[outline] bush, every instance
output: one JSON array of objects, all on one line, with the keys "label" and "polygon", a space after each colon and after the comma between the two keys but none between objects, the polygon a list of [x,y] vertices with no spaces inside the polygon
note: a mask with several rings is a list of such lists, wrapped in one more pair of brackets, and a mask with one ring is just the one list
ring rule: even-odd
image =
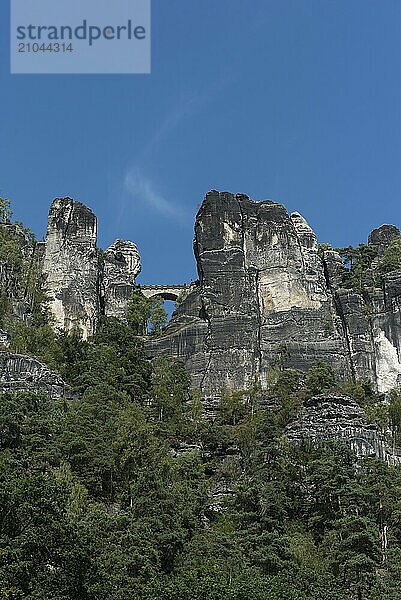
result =
[{"label": "bush", "polygon": [[379,268],[382,273],[388,273],[397,270],[401,269],[401,235],[391,241],[384,254],[380,262]]},{"label": "bush", "polygon": [[306,377],[306,386],[310,394],[314,395],[327,392],[333,389],[336,383],[336,377],[330,365],[320,359],[309,370]]}]

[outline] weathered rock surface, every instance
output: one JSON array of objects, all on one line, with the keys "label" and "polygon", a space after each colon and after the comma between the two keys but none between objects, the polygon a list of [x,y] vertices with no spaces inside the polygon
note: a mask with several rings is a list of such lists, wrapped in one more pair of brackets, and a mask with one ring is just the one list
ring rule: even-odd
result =
[{"label": "weathered rock surface", "polygon": [[286,428],[286,436],[290,441],[299,443],[307,440],[316,441],[331,439],[341,439],[348,443],[359,457],[368,456],[375,456],[391,464],[401,464],[401,455],[397,454],[389,445],[385,435],[381,432],[377,426],[368,422],[365,412],[352,398],[346,396],[330,395],[317,395],[304,402],[304,406],[297,420]]},{"label": "weathered rock surface", "polygon": [[0,330],[0,348],[6,348],[9,346],[10,342],[10,338],[9,334],[5,331],[4,330]]},{"label": "weathered rock surface", "polygon": [[368,241],[369,246],[375,247],[379,256],[383,255],[390,242],[401,235],[400,230],[396,226],[392,225],[385,224],[375,229],[369,234]]},{"label": "weathered rock surface", "polygon": [[376,381],[379,390],[384,392],[392,388],[401,386],[401,270],[383,276],[383,286],[381,290],[374,290],[369,297],[372,308],[371,327],[374,343],[376,363],[375,368]]},{"label": "weathered rock surface", "polygon": [[341,321],[334,312],[333,299],[327,287],[322,260],[318,256],[316,237],[306,221],[297,213],[289,216],[282,205],[270,201],[254,202],[245,196],[211,191],[206,197],[197,215],[194,246],[199,275],[199,286],[181,305],[161,339],[150,343],[150,351],[156,354],[166,352],[178,355],[186,360],[196,385],[206,397],[216,396],[223,387],[242,388],[249,386],[256,376],[265,387],[268,372],[285,347],[287,366],[305,370],[319,358],[326,359],[341,376],[350,375],[348,353]]},{"label": "weathered rock surface", "polygon": [[[341,274],[340,257],[334,252],[324,252],[325,268],[328,284],[331,289],[336,310],[342,321],[349,355],[350,367],[354,376],[360,378],[366,377],[372,380],[380,392],[385,392],[395,387],[401,386],[401,270],[382,275],[376,287],[365,288],[364,292],[341,288]],[[376,264],[392,240],[401,235],[399,229],[391,225],[383,225],[372,232],[369,236],[369,245],[374,246],[377,252]]]},{"label": "weathered rock surface", "polygon": [[84,205],[69,198],[57,198],[53,203],[50,210],[45,245],[43,264],[43,271],[45,278],[45,285],[49,298],[49,306],[56,327],[69,332],[75,330],[81,333],[84,339],[93,334],[95,330],[99,310],[98,303],[98,279],[99,273],[96,243],[97,235],[97,219],[91,210]]},{"label": "weathered rock surface", "polygon": [[87,206],[70,198],[59,198],[54,200],[49,213],[47,232],[44,244],[37,245],[44,279],[44,287],[49,298],[49,307],[55,327],[68,332],[77,331],[85,340],[95,332],[98,319],[101,314],[124,319],[126,307],[135,285],[135,278],[140,271],[140,257],[136,245],[129,241],[117,240],[105,251],[102,264],[97,246],[97,218]]},{"label": "weathered rock surface", "polygon": [[[244,389],[257,379],[265,389],[270,371],[280,360],[281,366],[305,371],[319,359],[328,362],[341,379],[369,377],[381,393],[401,384],[401,270],[379,277],[367,277],[363,292],[343,287],[345,268],[340,256],[333,250],[319,252],[315,233],[299,213],[288,214],[282,205],[268,200],[255,202],[246,196],[211,191],[206,196],[196,217],[194,247],[199,279],[188,288],[189,294],[176,310],[170,323],[160,337],[150,337],[147,343],[150,356],[171,355],[184,359],[195,386],[203,392],[205,412],[212,418],[216,411],[217,398],[223,388]],[[18,240],[28,272],[38,271],[42,276],[55,326],[66,331],[79,331],[85,340],[94,333],[99,316],[103,314],[123,319],[141,267],[138,249],[132,241],[116,240],[104,253],[103,261],[99,260],[96,217],[88,207],[69,198],[57,198],[51,206],[45,242],[35,244],[27,233],[17,224],[0,224],[0,228]],[[340,437],[349,441],[359,455],[373,453],[390,462],[399,458],[391,457],[384,436],[377,428],[368,424],[361,408],[351,399],[338,396],[314,397],[306,403],[300,421],[287,428],[290,439]],[[33,358],[2,352],[0,356],[0,390],[43,390],[56,398],[64,393],[64,382]],[[6,262],[0,263],[0,286],[11,302],[14,314],[24,319],[29,318],[30,292],[18,270]],[[371,232],[368,242],[376,254],[372,269],[376,267],[391,241],[401,235],[396,226],[384,225]],[[157,293],[170,298],[183,286],[148,286],[146,293],[149,297]],[[10,340],[6,331],[0,331],[0,344],[5,349]]]},{"label": "weathered rock surface", "polygon": [[[339,255],[334,251],[325,251],[323,259],[318,251],[316,235],[299,212],[288,215],[283,206],[271,201],[254,202],[246,196],[211,191],[206,196],[196,218],[194,248],[200,283],[177,310],[161,338],[148,341],[150,355],[171,354],[184,359],[192,375],[194,386],[199,387],[205,397],[215,397],[222,388],[247,388],[255,377],[265,387],[269,370],[281,357],[285,357],[285,366],[305,371],[318,359],[328,362],[342,379],[369,377],[381,392],[401,384],[401,273],[392,273],[384,277],[382,286],[364,294],[341,287],[345,268]],[[368,240],[380,255],[400,232],[395,226],[385,225],[372,232]]]},{"label": "weathered rock surface", "polygon": [[9,392],[34,391],[44,392],[52,398],[58,398],[65,395],[67,388],[60,376],[50,371],[47,367],[36,360],[28,356],[3,352],[0,352],[0,393]]},{"label": "weathered rock surface", "polygon": [[135,279],[141,270],[141,264],[140,257],[137,246],[131,241],[117,240],[104,252],[103,285],[103,299],[104,315],[111,316],[124,320],[126,317],[126,310],[127,304],[135,288]]}]

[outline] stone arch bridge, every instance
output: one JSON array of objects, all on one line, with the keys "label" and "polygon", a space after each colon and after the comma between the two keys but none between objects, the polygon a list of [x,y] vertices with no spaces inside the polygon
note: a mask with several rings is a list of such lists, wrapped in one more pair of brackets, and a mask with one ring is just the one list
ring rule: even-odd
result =
[{"label": "stone arch bridge", "polygon": [[179,284],[175,285],[141,285],[137,287],[142,293],[145,297],[149,298],[157,296],[162,298],[165,300],[169,300],[176,301],[179,296],[182,292],[187,292],[189,293],[192,289],[193,284]]}]

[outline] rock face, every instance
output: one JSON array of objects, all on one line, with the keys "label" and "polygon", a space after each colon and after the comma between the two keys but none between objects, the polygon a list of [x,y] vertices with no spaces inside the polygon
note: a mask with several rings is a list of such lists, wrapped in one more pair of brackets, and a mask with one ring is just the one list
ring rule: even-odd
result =
[{"label": "rock face", "polygon": [[136,245],[130,241],[117,240],[104,252],[103,289],[103,297],[104,315],[111,316],[124,320],[126,315],[126,310],[127,304],[135,288],[135,279],[141,270],[140,256]]},{"label": "rock face", "polygon": [[[269,201],[254,202],[246,196],[211,191],[206,196],[196,218],[194,248],[200,283],[179,307],[161,338],[149,341],[148,346],[151,355],[169,354],[185,359],[195,386],[199,387],[205,397],[213,398],[224,388],[247,388],[255,377],[265,388],[269,369],[281,359],[286,367],[306,370],[319,358],[331,364],[341,380],[353,376],[370,378],[382,392],[401,383],[401,323],[400,316],[401,294],[401,273],[392,273],[384,277],[383,287],[371,290],[368,299],[357,292],[341,287],[344,267],[339,255],[333,251],[326,251],[323,259],[318,252],[316,236],[304,218],[298,213],[288,214],[282,205]],[[369,242],[381,252],[399,232],[395,226],[383,226],[371,234]]]},{"label": "rock face", "polygon": [[[343,323],[348,348],[351,370],[354,376],[359,378],[366,377],[370,379],[376,384],[378,391],[383,392],[401,385],[401,271],[395,271],[382,276],[379,286],[365,289],[363,293],[341,288],[341,258],[333,252],[324,252],[324,259],[328,283],[332,293],[337,311]],[[392,225],[384,225],[371,232],[368,243],[378,254],[372,263],[376,265],[391,241],[401,235],[400,230]]]},{"label": "rock face", "polygon": [[290,441],[299,443],[306,440],[319,441],[330,439],[341,439],[348,443],[359,457],[368,456],[375,456],[391,464],[401,464],[401,455],[397,454],[389,445],[384,434],[379,430],[377,426],[368,422],[365,412],[352,398],[342,396],[318,395],[304,402],[304,407],[296,422],[289,425],[286,430],[286,436]]},{"label": "rock face", "polygon": [[[306,370],[320,358],[328,362],[342,379],[369,377],[381,392],[401,384],[401,271],[382,276],[379,287],[365,289],[363,294],[343,287],[344,266],[340,257],[335,251],[318,252],[317,237],[300,213],[288,214],[283,206],[271,201],[254,202],[246,196],[212,191],[207,194],[196,218],[194,248],[199,280],[179,307],[162,337],[149,339],[148,346],[151,355],[169,354],[185,359],[195,387],[200,388],[205,398],[215,399],[223,388],[246,388],[256,379],[266,388],[269,370],[279,361],[287,367]],[[51,206],[45,243],[33,246],[28,237],[22,241],[23,251],[42,271],[55,326],[66,331],[78,330],[85,339],[94,333],[100,314],[124,319],[127,303],[136,285],[135,280],[141,269],[138,249],[132,241],[117,240],[104,252],[102,263],[97,248],[97,220],[92,211],[84,205],[69,198],[58,198]],[[369,244],[376,253],[376,265],[392,240],[401,234],[393,225],[383,225],[369,235]],[[18,295],[12,273],[0,268],[3,285],[12,297]],[[15,312],[23,314],[26,306],[15,301]],[[22,230],[14,233],[20,237],[26,235]]]},{"label": "rock face", "polygon": [[206,397],[216,396],[223,387],[240,389],[249,386],[256,376],[265,388],[268,372],[281,355],[286,356],[286,366],[305,370],[320,358],[330,362],[335,370],[344,375],[350,375],[350,368],[342,323],[335,313],[332,297],[326,283],[323,264],[318,255],[316,236],[303,218],[297,213],[289,216],[282,205],[270,201],[254,202],[247,197],[212,191],[206,197],[197,215],[194,246],[199,275],[199,286],[183,303],[161,339],[149,345],[152,353],[168,352],[186,359],[195,383]]},{"label": "rock face", "polygon": [[396,226],[392,225],[385,224],[373,230],[370,234],[368,238],[368,245],[375,247],[378,253],[378,256],[382,256],[384,252],[392,240],[400,236],[400,231]]},{"label": "rock face", "polygon": [[9,392],[34,391],[44,392],[52,398],[58,398],[64,396],[66,391],[66,386],[62,379],[56,374],[52,372],[45,366],[36,360],[28,356],[23,355],[0,352],[0,393]]},{"label": "rock face", "polygon": [[130,241],[117,240],[105,251],[102,264],[97,246],[97,218],[87,206],[70,198],[58,198],[52,203],[49,214],[46,239],[39,251],[44,279],[44,287],[49,298],[49,308],[54,320],[55,327],[68,332],[78,331],[85,340],[95,332],[98,319],[101,314],[124,319],[126,306],[135,286],[135,277],[140,273],[140,257],[136,245]]},{"label": "rock face", "polygon": [[[245,389],[257,380],[266,389],[270,370],[277,365],[305,371],[319,359],[329,363],[340,379],[369,378],[381,393],[401,385],[401,270],[375,277],[381,259],[390,243],[401,234],[394,225],[383,225],[370,234],[368,243],[375,257],[361,292],[344,286],[346,269],[339,255],[333,250],[319,251],[315,233],[299,213],[288,214],[282,205],[268,200],[255,202],[246,196],[211,191],[206,196],[196,217],[194,247],[199,279],[189,286],[145,286],[144,293],[148,298],[156,293],[166,298],[176,298],[183,290],[188,293],[161,336],[148,338],[147,345],[150,356],[171,355],[184,359],[193,381],[193,385],[201,390],[206,414],[214,416],[221,389]],[[20,263],[0,259],[0,287],[11,303],[14,315],[29,321],[30,291],[27,281],[43,282],[55,327],[68,331],[79,331],[85,340],[95,332],[99,316],[104,315],[124,320],[127,303],[136,285],[135,280],[141,269],[138,249],[132,241],[117,240],[101,255],[97,248],[97,220],[90,208],[69,198],[57,198],[51,206],[45,242],[35,244],[23,228],[16,224],[0,223],[0,239],[4,244],[18,242]],[[389,451],[384,434],[369,424],[363,411],[352,399],[341,396],[319,396],[306,401],[301,418],[287,429],[288,438],[298,442],[305,437],[312,439],[342,438],[350,442],[359,455],[374,454],[388,461],[398,462],[400,458]],[[54,397],[63,396],[66,387],[60,378],[34,359],[2,351],[0,355],[0,391],[42,390]],[[6,350],[10,341],[8,332],[0,330],[0,346]],[[30,275],[21,277],[21,270]]]},{"label": "rock face", "polygon": [[98,257],[96,245],[97,233],[97,219],[91,210],[84,205],[69,198],[57,198],[53,203],[50,210],[45,245],[43,264],[43,271],[45,278],[45,285],[49,298],[49,307],[54,319],[55,326],[68,332],[75,330],[81,333],[84,339],[93,334],[96,326],[98,311]]},{"label": "rock face", "polygon": [[[245,389],[256,379],[266,388],[269,371],[277,363],[304,371],[319,359],[329,362],[341,379],[369,377],[380,392],[401,385],[401,272],[392,272],[380,278],[374,287],[365,287],[363,294],[343,286],[345,268],[339,255],[333,250],[318,252],[317,237],[300,213],[288,214],[282,205],[271,201],[254,202],[246,196],[212,191],[206,195],[196,218],[194,248],[199,280],[188,289],[189,294],[176,311],[168,326],[159,338],[150,338],[147,344],[151,356],[172,355],[185,360],[195,385],[208,400],[217,398],[222,388]],[[103,314],[124,320],[127,302],[136,285],[135,280],[140,271],[140,257],[136,245],[131,241],[116,240],[104,253],[102,262],[97,247],[97,220],[90,208],[69,198],[57,198],[51,206],[45,243],[35,244],[19,225],[1,224],[2,228],[19,240],[24,259],[42,274],[55,327],[68,331],[78,330],[85,339],[94,333],[99,316]],[[0,285],[12,300],[14,313],[25,318],[29,302],[26,289],[22,289],[12,269],[0,263]],[[369,235],[369,244],[376,254],[375,265],[379,262],[390,242],[401,234],[394,225],[383,225]],[[3,347],[9,342],[5,331],[1,340]]]}]

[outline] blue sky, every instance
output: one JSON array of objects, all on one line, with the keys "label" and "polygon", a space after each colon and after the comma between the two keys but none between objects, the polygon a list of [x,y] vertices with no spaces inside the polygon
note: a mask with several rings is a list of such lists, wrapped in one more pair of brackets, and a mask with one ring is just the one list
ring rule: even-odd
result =
[{"label": "blue sky", "polygon": [[140,248],[143,266],[142,283],[184,282],[196,277],[192,247],[194,215],[207,189],[246,193],[255,199],[272,199],[302,213],[316,230],[320,240],[338,245],[363,242],[371,228],[388,221],[400,226],[401,102],[400,56],[401,32],[401,0],[152,0],[152,75],[9,75],[8,1],[3,0],[0,7],[0,192],[13,200],[16,216],[43,237],[49,203],[54,197],[68,195],[91,206],[99,218],[99,244],[104,247],[119,237],[134,240]]}]

